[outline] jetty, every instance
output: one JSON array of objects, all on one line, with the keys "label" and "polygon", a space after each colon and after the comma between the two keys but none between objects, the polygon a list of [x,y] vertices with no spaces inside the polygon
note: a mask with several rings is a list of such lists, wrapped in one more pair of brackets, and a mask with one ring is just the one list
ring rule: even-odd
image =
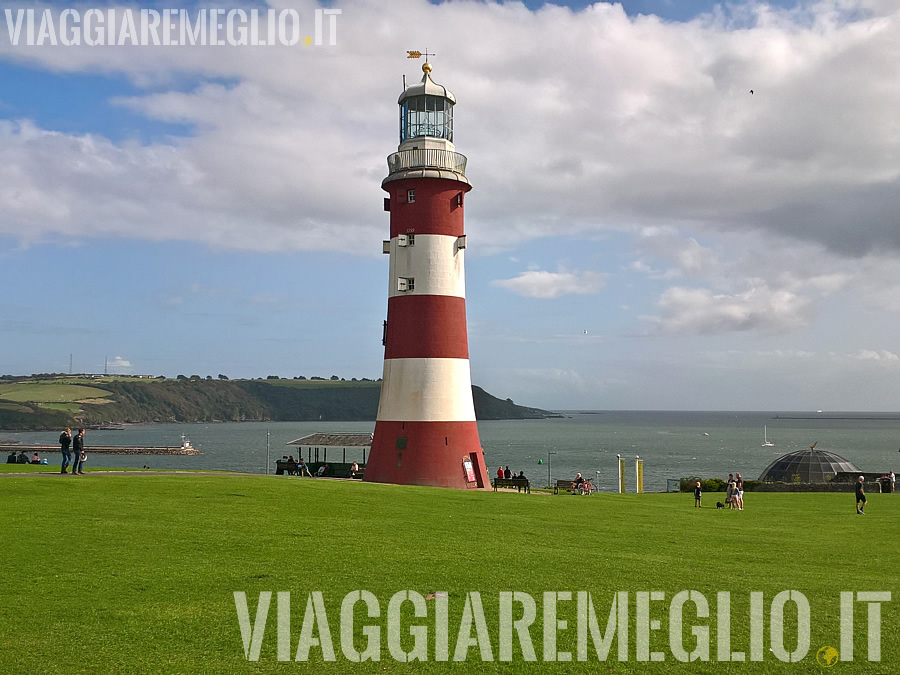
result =
[{"label": "jetty", "polygon": [[[88,455],[95,454],[122,455],[166,455],[179,456],[204,454],[199,450],[193,447],[175,446],[92,446],[86,446],[85,451]],[[60,453],[60,445],[4,445],[3,447],[17,452],[22,451],[29,453]]]}]

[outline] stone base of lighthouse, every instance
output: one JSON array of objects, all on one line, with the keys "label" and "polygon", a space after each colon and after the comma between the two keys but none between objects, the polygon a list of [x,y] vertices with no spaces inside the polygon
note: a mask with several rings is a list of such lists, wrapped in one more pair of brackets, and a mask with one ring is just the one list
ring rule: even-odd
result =
[{"label": "stone base of lighthouse", "polygon": [[483,457],[476,422],[472,421],[442,422],[438,421],[420,422],[378,421],[375,428],[374,439],[364,475],[364,481],[386,483],[468,489],[491,486]]}]

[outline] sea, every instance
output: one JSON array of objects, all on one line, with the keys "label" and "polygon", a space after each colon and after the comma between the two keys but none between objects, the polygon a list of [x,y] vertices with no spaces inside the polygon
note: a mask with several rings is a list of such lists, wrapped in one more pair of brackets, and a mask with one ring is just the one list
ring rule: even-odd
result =
[{"label": "sea", "polygon": [[[860,470],[877,472],[900,471],[900,413],[609,411],[560,411],[561,417],[536,420],[479,421],[478,426],[489,474],[493,476],[498,466],[524,472],[534,485],[547,485],[580,472],[594,481],[600,491],[616,490],[617,455],[626,459],[626,490],[635,490],[635,457],[644,460],[644,491],[665,491],[667,480],[690,476],[723,477],[739,471],[745,479],[756,479],[777,456],[816,444],[817,449],[831,451],[853,462]],[[89,454],[88,466],[164,469],[227,470],[259,473],[274,472],[274,461],[284,455],[297,455],[297,449],[286,444],[295,439],[318,432],[372,432],[374,422],[248,422],[128,425],[122,430],[99,430],[86,432],[87,451],[93,445],[180,446],[182,434],[204,454],[193,456],[129,456]],[[23,444],[56,444],[59,432],[0,432],[0,440],[18,440]],[[346,449],[346,461],[362,461],[362,450]],[[339,449],[328,451],[331,461],[343,461],[344,453]],[[763,447],[764,429],[775,446]],[[48,458],[54,464],[60,456],[54,452]]]}]

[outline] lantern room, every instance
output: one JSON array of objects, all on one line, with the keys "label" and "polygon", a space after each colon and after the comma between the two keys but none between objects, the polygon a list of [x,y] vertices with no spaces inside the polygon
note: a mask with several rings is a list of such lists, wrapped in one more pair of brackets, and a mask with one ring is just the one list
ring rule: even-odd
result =
[{"label": "lantern room", "polygon": [[434,82],[430,75],[432,68],[430,62],[423,65],[424,76],[418,84],[407,87],[398,100],[400,107],[400,140],[401,146],[408,143],[430,139],[439,139],[452,143],[453,139],[453,108],[456,101],[454,95],[445,87]]}]

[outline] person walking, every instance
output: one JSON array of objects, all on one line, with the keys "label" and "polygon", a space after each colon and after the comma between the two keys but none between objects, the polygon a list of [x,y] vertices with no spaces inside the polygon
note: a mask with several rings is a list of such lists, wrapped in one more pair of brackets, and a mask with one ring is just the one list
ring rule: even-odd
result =
[{"label": "person walking", "polygon": [[743,500],[744,484],[743,479],[740,473],[738,471],[735,478],[735,487],[733,493],[733,499],[736,499],[738,508],[738,510],[743,510]]},{"label": "person walking", "polygon": [[83,463],[86,459],[84,448],[84,436],[85,430],[84,428],[80,428],[77,435],[74,437],[72,445],[73,447],[73,454],[72,475],[76,474],[83,475]]},{"label": "person walking", "polygon": [[59,438],[59,442],[61,447],[62,461],[60,474],[68,474],[67,467],[69,466],[71,459],[71,454],[69,449],[72,442],[72,437],[70,428],[66,428],[61,434]]},{"label": "person walking", "polygon": [[867,501],[863,486],[864,480],[864,476],[860,475],[856,487],[856,496],[857,514],[865,515],[864,508],[867,502]]},{"label": "person walking", "polygon": [[702,495],[701,485],[700,481],[697,481],[693,490],[694,496],[695,507],[701,507],[701,503]]}]

